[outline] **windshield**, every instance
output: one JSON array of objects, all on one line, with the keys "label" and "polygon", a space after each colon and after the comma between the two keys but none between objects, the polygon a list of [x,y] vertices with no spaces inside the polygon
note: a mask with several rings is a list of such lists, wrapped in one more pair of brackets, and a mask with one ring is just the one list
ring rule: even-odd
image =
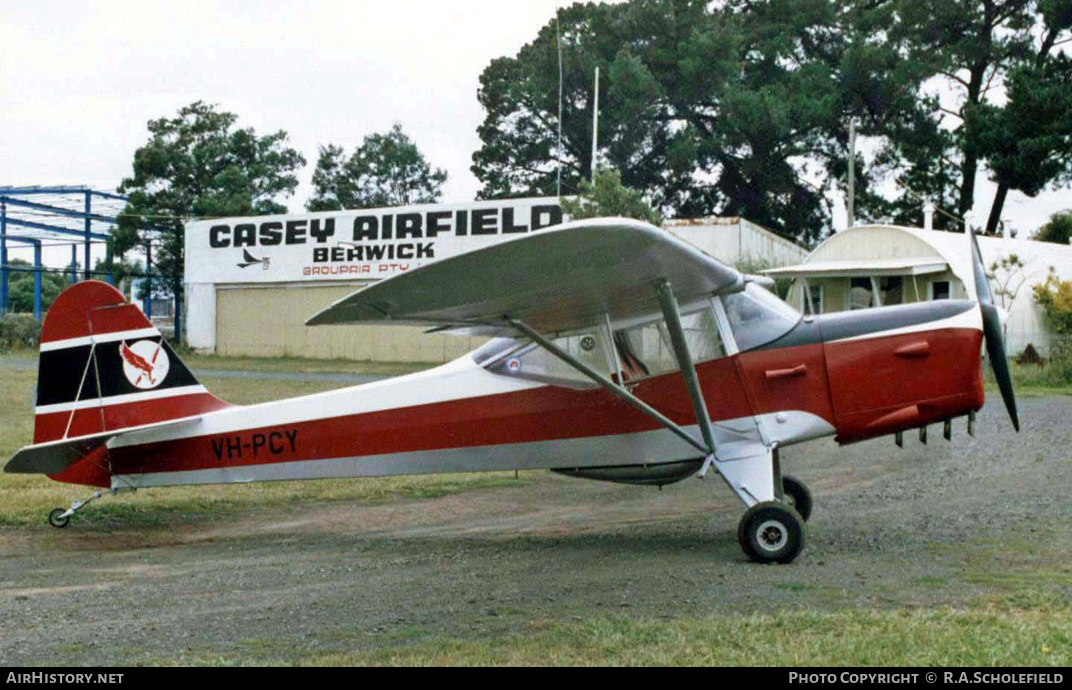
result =
[{"label": "windshield", "polygon": [[756,348],[776,340],[796,326],[802,315],[769,291],[753,283],[748,283],[744,291],[724,296],[722,298],[739,350],[744,351]]}]

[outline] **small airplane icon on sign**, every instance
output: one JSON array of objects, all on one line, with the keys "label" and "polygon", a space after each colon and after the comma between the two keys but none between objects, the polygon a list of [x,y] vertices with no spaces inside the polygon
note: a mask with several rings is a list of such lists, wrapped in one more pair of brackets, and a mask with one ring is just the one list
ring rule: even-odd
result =
[{"label": "small airplane icon on sign", "polygon": [[250,254],[248,250],[243,250],[244,259],[242,263],[237,264],[239,267],[244,268],[257,264],[261,264],[264,270],[268,270],[270,263],[270,258],[266,257],[262,259],[259,259]]}]

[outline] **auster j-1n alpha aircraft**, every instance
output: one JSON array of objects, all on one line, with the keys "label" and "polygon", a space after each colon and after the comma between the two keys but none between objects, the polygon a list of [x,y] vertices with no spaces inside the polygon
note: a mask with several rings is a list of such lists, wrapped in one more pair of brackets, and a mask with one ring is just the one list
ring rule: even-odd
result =
[{"label": "auster j-1n alpha aircraft", "polygon": [[424,372],[314,395],[250,406],[230,406],[207,392],[138,309],[107,284],[87,280],[59,295],[43,323],[34,440],[6,463],[7,472],[43,473],[58,481],[102,487],[87,501],[51,511],[49,522],[60,528],[90,499],[145,487],[280,480],[544,468],[583,478],[660,486],[715,471],[747,507],[737,529],[741,548],[755,562],[791,562],[803,548],[812,501],[805,484],[781,472],[780,448],[831,434],[843,444],[925,427],[957,417],[973,415],[985,403],[980,351],[984,337],[1013,425],[1019,427],[999,321],[973,234],[966,237],[978,300],[946,300],[804,317],[763,287],[764,279],[744,275],[662,230],[630,219],[572,222],[424,266],[354,292],[308,319],[308,324],[405,324],[493,337],[467,356]]}]

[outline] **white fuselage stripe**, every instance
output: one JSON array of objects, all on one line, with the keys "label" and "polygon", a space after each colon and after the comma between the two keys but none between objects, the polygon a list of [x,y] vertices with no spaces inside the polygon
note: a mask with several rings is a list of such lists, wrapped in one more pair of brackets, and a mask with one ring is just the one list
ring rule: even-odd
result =
[{"label": "white fuselage stripe", "polygon": [[[162,434],[159,440],[164,441],[204,434],[220,434],[249,429],[290,424],[447,402],[469,398],[507,393],[541,387],[547,384],[492,374],[479,367],[469,356],[448,364],[418,373],[305,396],[247,406],[237,406],[203,414],[203,425],[197,430],[180,430],[176,433]],[[115,440],[119,446],[126,445],[120,437]]]},{"label": "white fuselage stripe", "polygon": [[[185,471],[152,472],[117,476],[112,482],[118,486],[144,487],[346,477],[368,477],[412,474],[544,469],[562,469],[666,463],[697,458],[697,451],[668,430],[658,430],[614,435],[445,449],[225,467]],[[817,416],[803,411],[788,411],[776,414],[784,421],[776,423],[780,445],[787,445],[834,433],[834,427]],[[755,427],[752,416],[720,422],[719,426]],[[684,429],[694,436],[699,432],[695,424]]]},{"label": "white fuselage stripe", "polygon": [[832,344],[902,335],[914,333],[950,329],[972,329],[982,331],[982,321],[980,309],[976,306],[961,313],[945,319],[914,324],[882,331],[873,332],[826,342],[827,345]]},{"label": "white fuselage stripe", "polygon": [[150,390],[142,392],[98,398],[85,399],[75,402],[61,403],[35,407],[35,414],[45,414],[120,404],[145,401],[207,392],[203,385],[191,385],[158,390]]},{"label": "white fuselage stripe", "polygon": [[146,328],[105,333],[48,342],[40,344],[40,351],[44,352],[89,345],[95,342],[98,343],[137,339],[160,336],[160,332],[155,328]]}]

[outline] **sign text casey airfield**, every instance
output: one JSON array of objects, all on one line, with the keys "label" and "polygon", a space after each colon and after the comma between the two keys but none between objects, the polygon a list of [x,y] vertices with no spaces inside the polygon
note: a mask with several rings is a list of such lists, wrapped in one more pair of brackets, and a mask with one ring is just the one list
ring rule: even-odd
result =
[{"label": "sign text casey airfield", "polygon": [[260,283],[385,278],[418,266],[560,223],[563,217],[557,197],[479,202],[449,205],[432,204],[390,208],[221,219],[188,223],[185,236],[186,283]]}]

